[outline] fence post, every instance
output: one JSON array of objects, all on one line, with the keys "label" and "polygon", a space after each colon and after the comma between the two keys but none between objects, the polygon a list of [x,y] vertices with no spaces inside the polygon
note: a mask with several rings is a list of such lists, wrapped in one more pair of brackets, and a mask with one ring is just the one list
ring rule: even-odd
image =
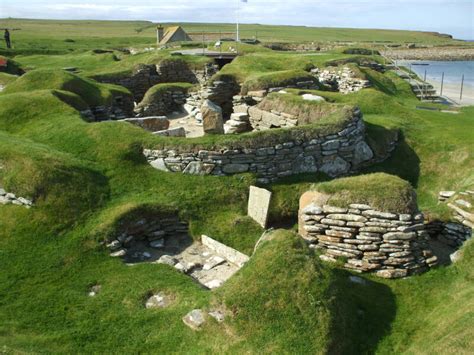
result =
[{"label": "fence post", "polygon": [[462,100],[463,92],[464,77],[464,73],[462,76],[461,88],[460,93],[460,101]]},{"label": "fence post", "polygon": [[443,94],[444,78],[444,71],[442,74],[441,87],[440,96],[444,95]]}]

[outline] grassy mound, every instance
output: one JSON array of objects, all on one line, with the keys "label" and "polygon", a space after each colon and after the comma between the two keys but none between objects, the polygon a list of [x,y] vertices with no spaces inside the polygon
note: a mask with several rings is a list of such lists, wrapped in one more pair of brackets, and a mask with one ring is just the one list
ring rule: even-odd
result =
[{"label": "grassy mound", "polygon": [[397,177],[382,173],[377,173],[333,180],[329,182],[325,182],[315,185],[314,190],[331,195],[327,204],[339,207],[347,207],[352,203],[368,204],[381,211],[397,213],[414,213],[417,209],[417,204],[416,195],[413,189],[409,183]]},{"label": "grassy mound", "polygon": [[15,75],[2,72],[0,72],[0,85],[6,86],[8,84],[16,80],[18,77]]},{"label": "grassy mound", "polygon": [[39,208],[44,218],[51,212],[53,219],[49,222],[51,226],[79,219],[81,215],[89,214],[103,204],[108,197],[109,190],[107,179],[96,169],[90,167],[72,156],[50,148],[46,146],[12,136],[0,130],[0,163],[2,167],[0,171],[0,184],[5,190],[34,200],[35,208]]},{"label": "grassy mound", "polygon": [[111,85],[101,84],[89,79],[82,78],[74,74],[59,70],[35,70],[27,73],[19,78],[8,86],[2,94],[16,93],[21,92],[28,92],[38,90],[57,90],[68,91],[78,95],[89,105],[92,107],[111,104],[115,95],[131,95],[129,91],[122,87]]},{"label": "grassy mound", "polygon": [[264,74],[254,77],[245,81],[242,87],[242,93],[245,95],[248,91],[257,90],[269,89],[270,88],[287,86],[294,85],[298,82],[303,81],[312,81],[317,84],[315,77],[306,72],[302,70],[284,70],[286,71],[281,71]]},{"label": "grassy mound", "polygon": [[272,93],[265,98],[259,105],[259,108],[268,111],[274,110],[276,111],[283,112],[297,116],[299,119],[299,126],[315,123],[326,117],[339,113],[344,112],[350,113],[353,108],[348,105],[343,105],[331,103],[323,101],[318,101],[304,100],[302,96],[291,93],[284,94]]},{"label": "grassy mound", "polygon": [[[335,270],[321,263],[316,255],[310,251],[302,239],[295,234],[282,230],[278,230],[266,236],[247,265],[220,290],[214,298],[215,303],[223,303],[233,314],[230,325],[236,334],[231,339],[245,339],[232,348],[236,351],[243,352],[266,348],[273,353],[364,353],[371,350],[380,337],[387,329],[387,323],[394,309],[393,299],[386,287],[368,282],[363,286],[354,284],[349,281],[347,272]],[[367,324],[372,320],[379,318],[377,323]],[[373,304],[372,299],[378,299],[377,304]]]}]

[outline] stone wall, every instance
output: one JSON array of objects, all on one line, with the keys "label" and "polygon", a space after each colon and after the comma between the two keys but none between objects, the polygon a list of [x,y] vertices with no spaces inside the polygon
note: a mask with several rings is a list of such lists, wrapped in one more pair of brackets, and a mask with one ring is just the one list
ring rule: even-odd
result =
[{"label": "stone wall", "polygon": [[202,94],[202,99],[208,99],[222,108],[223,114],[224,119],[228,119],[233,111],[233,97],[240,92],[240,86],[235,80],[235,79],[229,76],[222,76],[219,80],[215,80],[209,85],[203,87]]},{"label": "stone wall", "polygon": [[[339,132],[321,137],[309,138],[305,140],[299,139],[290,140],[282,137],[280,142],[270,145],[263,145],[252,148],[229,148],[211,151],[205,150],[196,151],[178,152],[174,149],[151,150],[146,148],[143,152],[150,164],[158,170],[201,175],[226,175],[249,172],[257,174],[260,183],[267,183],[280,178],[296,174],[321,171],[333,177],[347,174],[370,162],[375,157],[372,151],[365,141],[365,127],[360,110],[356,108],[352,113],[352,117],[347,126]],[[278,140],[279,135],[277,133],[273,140]]]},{"label": "stone wall", "polygon": [[460,223],[450,222],[434,221],[426,224],[426,230],[432,238],[437,240],[456,249],[461,247],[466,241],[472,237],[472,230],[471,228]]},{"label": "stone wall", "polygon": [[161,248],[165,245],[166,239],[171,239],[182,234],[188,234],[188,226],[186,222],[181,222],[177,216],[167,216],[161,218],[153,217],[155,218],[145,217],[131,221],[123,222],[119,224],[114,234],[108,238],[106,246],[114,257],[126,257],[139,259],[140,258],[146,259],[146,255],[128,255],[129,251],[138,243],[144,243],[153,248]]},{"label": "stone wall", "polygon": [[385,278],[398,278],[420,273],[426,271],[437,264],[437,258],[427,246],[428,234],[424,229],[423,215],[418,213],[408,214],[400,214],[378,211],[370,206],[361,204],[352,204],[347,208],[340,208],[327,205],[320,205],[314,202],[307,205],[301,203],[299,214],[299,234],[314,248],[320,250],[325,253],[319,257],[326,261],[335,261],[341,257],[345,260],[344,267],[359,272],[374,272],[377,276]]},{"label": "stone wall", "polygon": [[115,120],[123,119],[129,117],[133,115],[133,109],[134,105],[132,97],[123,95],[125,96],[117,96],[113,98],[113,102],[109,105],[97,106],[80,112],[84,119],[90,122],[98,121]]},{"label": "stone wall", "polygon": [[160,116],[166,115],[171,113],[175,111],[181,111],[183,106],[186,102],[188,95],[185,89],[174,88],[174,89],[165,91],[158,94],[160,95],[154,95],[153,100],[144,100],[135,107],[134,112],[137,117]]},{"label": "stone wall", "polygon": [[151,87],[160,83],[185,82],[194,84],[203,80],[207,80],[214,71],[214,67],[211,65],[203,69],[193,70],[184,60],[164,60],[157,65],[151,64],[140,64],[136,66],[131,74],[115,76],[113,77],[96,75],[94,79],[100,82],[114,84],[123,86],[130,90],[134,96],[135,102],[140,102],[143,98],[145,94]]}]

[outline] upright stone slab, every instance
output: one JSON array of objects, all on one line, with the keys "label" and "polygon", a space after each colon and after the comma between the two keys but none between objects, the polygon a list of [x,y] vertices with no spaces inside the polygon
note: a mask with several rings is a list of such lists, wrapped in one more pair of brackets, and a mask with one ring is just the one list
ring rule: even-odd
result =
[{"label": "upright stone slab", "polygon": [[224,134],[224,127],[222,111],[221,107],[220,107],[209,100],[206,100],[202,106],[201,111],[203,118],[203,129],[206,134]]},{"label": "upright stone slab", "polygon": [[271,197],[272,193],[267,190],[253,186],[251,186],[250,191],[248,203],[248,215],[264,228],[266,228],[267,223],[270,204]]}]

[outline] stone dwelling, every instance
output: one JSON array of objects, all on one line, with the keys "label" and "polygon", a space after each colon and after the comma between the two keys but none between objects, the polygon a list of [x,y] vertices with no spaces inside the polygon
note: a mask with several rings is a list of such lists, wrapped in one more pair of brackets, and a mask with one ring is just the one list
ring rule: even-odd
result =
[{"label": "stone dwelling", "polygon": [[188,41],[192,41],[191,37],[187,34],[181,26],[177,26],[169,27],[165,30],[161,25],[157,27],[157,45],[165,45],[169,43],[176,42]]}]

